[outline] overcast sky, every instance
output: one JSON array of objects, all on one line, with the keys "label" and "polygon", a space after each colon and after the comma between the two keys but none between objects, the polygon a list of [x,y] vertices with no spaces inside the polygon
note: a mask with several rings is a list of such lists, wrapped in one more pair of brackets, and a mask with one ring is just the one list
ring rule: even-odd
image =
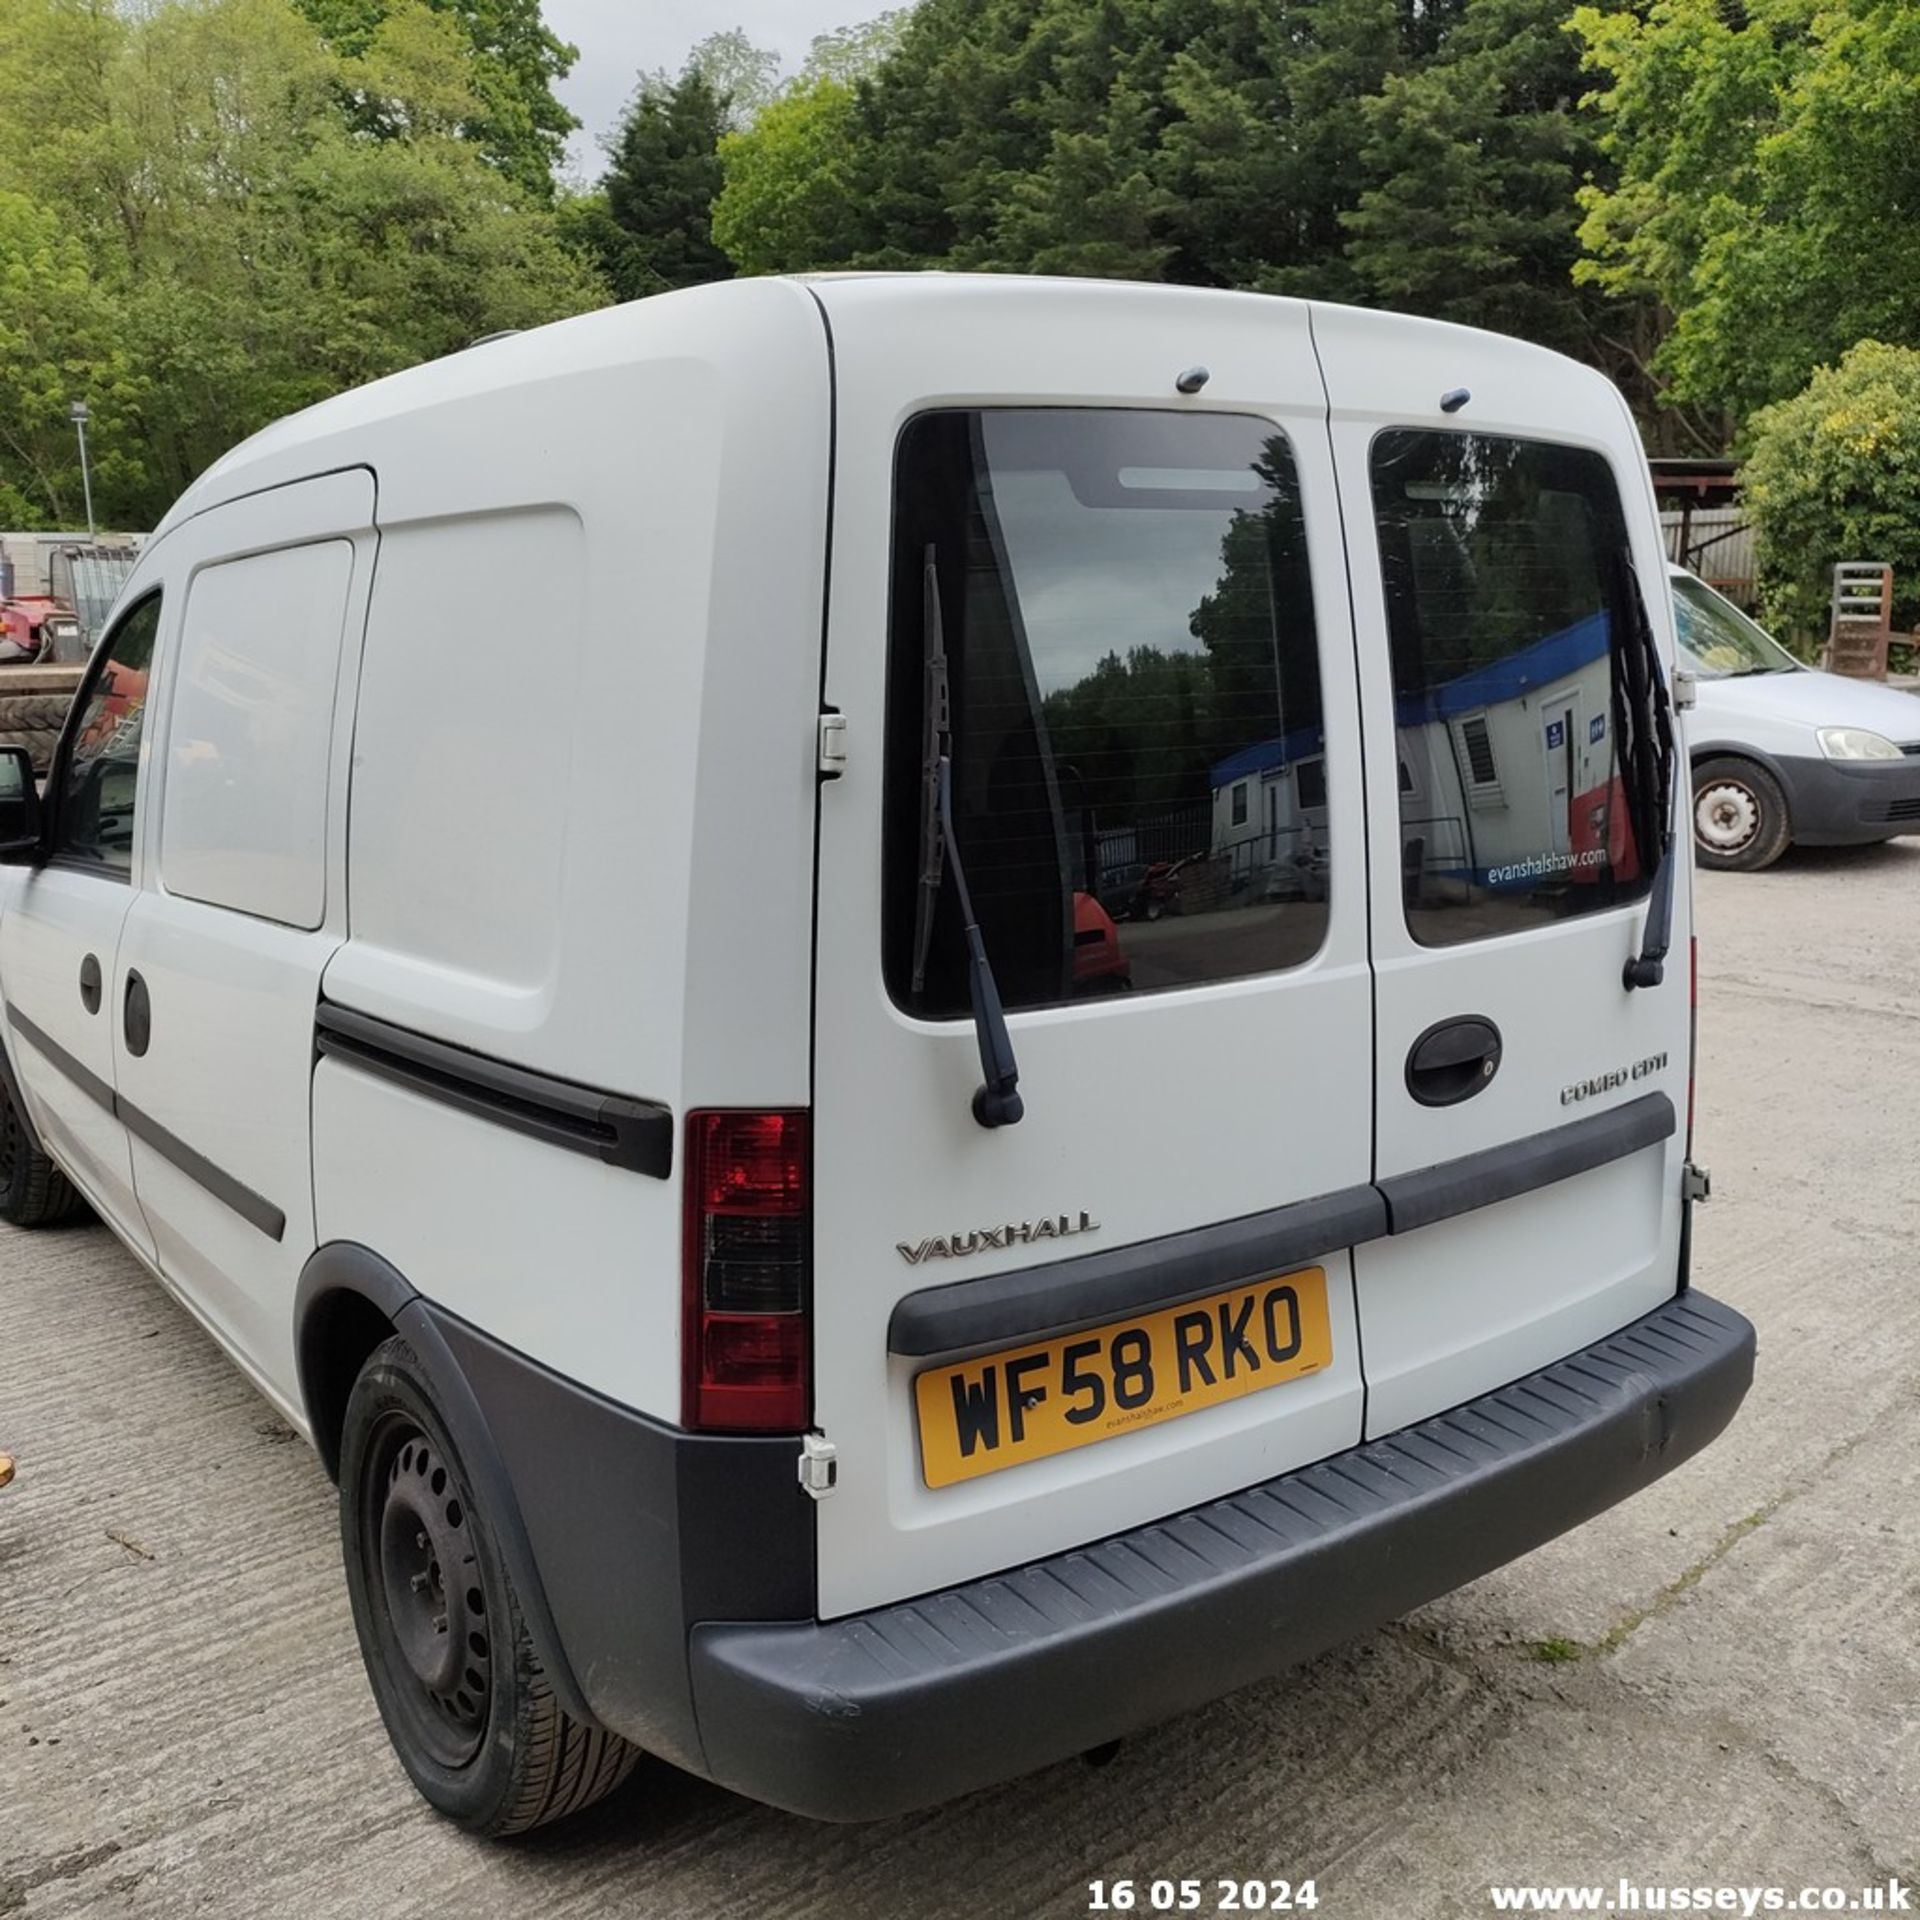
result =
[{"label": "overcast sky", "polygon": [[798,66],[815,34],[868,18],[883,10],[890,0],[544,0],[543,13],[551,29],[581,50],[572,74],[555,91],[584,125],[570,146],[574,168],[596,178],[603,163],[597,140],[612,125],[641,72],[661,67],[677,73],[692,46],[713,32],[742,27],[755,43],[781,54],[788,72]]}]

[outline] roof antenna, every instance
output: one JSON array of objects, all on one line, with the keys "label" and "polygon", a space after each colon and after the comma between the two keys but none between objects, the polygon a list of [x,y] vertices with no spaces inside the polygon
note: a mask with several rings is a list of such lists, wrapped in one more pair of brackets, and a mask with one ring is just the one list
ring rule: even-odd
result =
[{"label": "roof antenna", "polygon": [[1175,382],[1176,390],[1185,395],[1198,394],[1210,380],[1210,371],[1205,365],[1194,365],[1178,375]]},{"label": "roof antenna", "polygon": [[1471,398],[1470,391],[1463,387],[1450,390],[1442,396],[1439,403],[1441,411],[1448,414],[1456,413],[1466,406]]}]

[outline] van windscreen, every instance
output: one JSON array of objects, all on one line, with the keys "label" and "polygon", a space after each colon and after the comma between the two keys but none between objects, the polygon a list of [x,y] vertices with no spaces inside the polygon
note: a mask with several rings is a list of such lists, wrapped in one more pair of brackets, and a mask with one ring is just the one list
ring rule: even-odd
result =
[{"label": "van windscreen", "polygon": [[1555,444],[1447,431],[1394,430],[1373,441],[1371,474],[1392,660],[1400,763],[1401,867],[1406,920],[1416,942],[1433,947],[1479,939],[1636,900],[1648,889],[1615,756],[1614,566],[1628,539],[1612,470],[1598,452]]},{"label": "van windscreen", "polygon": [[1233,416],[1087,408],[932,412],[911,422],[898,443],[889,651],[883,919],[884,971],[895,1003],[926,1018],[957,1017],[969,1005],[955,886],[940,886],[919,990],[913,982],[918,897],[926,870],[928,578],[937,590],[949,696],[954,834],[1002,999],[1009,1010],[1063,1004],[1105,993],[1187,987],[1295,966],[1316,952],[1325,933],[1328,830],[1318,651],[1298,481],[1288,440],[1271,422]]}]

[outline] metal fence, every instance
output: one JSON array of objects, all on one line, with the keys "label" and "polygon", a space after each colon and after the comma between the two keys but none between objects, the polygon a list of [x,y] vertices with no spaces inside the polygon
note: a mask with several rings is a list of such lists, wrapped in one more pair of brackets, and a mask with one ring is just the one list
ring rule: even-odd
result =
[{"label": "metal fence", "polygon": [[88,649],[104,630],[108,616],[139,556],[133,544],[84,542],[58,546],[47,557],[48,590],[74,608],[80,625],[83,646]]},{"label": "metal fence", "polygon": [[1666,509],[1660,514],[1669,557],[1702,577],[1717,590],[1749,610],[1757,600],[1752,531],[1739,507],[1702,509]]}]

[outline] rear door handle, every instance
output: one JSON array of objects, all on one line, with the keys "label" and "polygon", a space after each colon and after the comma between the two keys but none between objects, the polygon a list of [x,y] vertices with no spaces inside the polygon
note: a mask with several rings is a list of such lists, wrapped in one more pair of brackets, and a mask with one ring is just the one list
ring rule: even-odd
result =
[{"label": "rear door handle", "polygon": [[147,984],[137,971],[130,970],[127,977],[123,1013],[123,1033],[128,1052],[135,1057],[144,1056],[148,1050],[151,1034],[151,1004]]},{"label": "rear door handle", "polygon": [[79,992],[85,1009],[91,1016],[99,1011],[102,998],[102,971],[97,956],[87,952],[82,961],[79,973]]},{"label": "rear door handle", "polygon": [[1502,1055],[1502,1039],[1496,1024],[1482,1016],[1461,1016],[1432,1025],[1419,1036],[1408,1054],[1404,1079],[1410,1095],[1422,1105],[1436,1108],[1460,1103],[1485,1089],[1497,1072]]}]

